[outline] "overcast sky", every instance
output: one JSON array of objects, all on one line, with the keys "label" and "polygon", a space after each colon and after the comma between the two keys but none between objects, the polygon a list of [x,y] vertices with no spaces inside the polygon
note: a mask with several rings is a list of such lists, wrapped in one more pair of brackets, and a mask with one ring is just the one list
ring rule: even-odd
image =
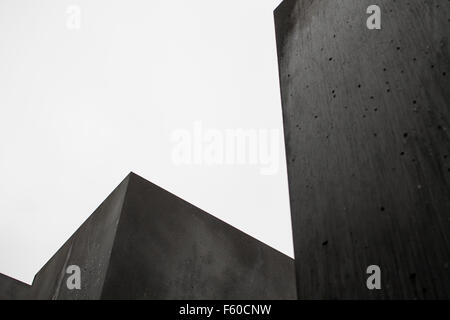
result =
[{"label": "overcast sky", "polygon": [[[282,120],[273,16],[273,10],[282,0],[94,0],[0,0],[0,272],[31,284],[35,274],[121,181],[132,171],[284,253],[293,256],[286,167],[282,131]],[[225,141],[230,133],[258,133],[257,148],[266,150],[268,156],[242,162],[183,161],[173,155],[181,150],[181,159],[189,159],[187,138],[191,138],[193,154],[213,140]],[[216,152],[240,152],[216,142]]]}]

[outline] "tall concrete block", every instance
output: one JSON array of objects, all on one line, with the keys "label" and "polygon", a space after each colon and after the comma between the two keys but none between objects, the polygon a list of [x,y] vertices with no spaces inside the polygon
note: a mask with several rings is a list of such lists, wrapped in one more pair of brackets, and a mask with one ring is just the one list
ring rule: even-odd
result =
[{"label": "tall concrete block", "polygon": [[[17,299],[197,299],[296,299],[294,261],[288,257],[210,215],[181,199],[134,174],[130,174],[122,183],[37,275],[31,288],[6,277],[0,277],[0,298]],[[81,290],[69,290],[66,283],[69,276],[66,272],[67,266],[76,265],[81,268]]]},{"label": "tall concrete block", "polygon": [[[295,251],[298,295],[299,299],[409,299],[450,298],[450,73],[449,35],[450,25],[450,2],[421,0],[403,1],[382,0],[375,2],[381,9],[381,30],[369,30],[366,26],[368,6],[376,4],[369,0],[285,0],[275,12],[279,64]],[[381,268],[382,290],[367,290],[367,267],[376,264]]]}]

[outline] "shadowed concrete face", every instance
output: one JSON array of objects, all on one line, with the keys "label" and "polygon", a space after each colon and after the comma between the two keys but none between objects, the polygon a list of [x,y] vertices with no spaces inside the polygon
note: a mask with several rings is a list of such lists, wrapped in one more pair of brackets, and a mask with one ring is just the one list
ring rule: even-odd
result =
[{"label": "shadowed concrete face", "polygon": [[[373,1],[285,0],[275,12],[293,227],[298,291],[299,298],[450,298],[450,140],[449,136],[450,122],[450,58],[448,45],[450,6],[449,1],[377,1],[382,11],[382,30],[370,30],[366,27],[367,9]],[[366,286],[366,268],[371,265],[380,265],[382,278],[382,290],[369,291]]]},{"label": "shadowed concrete face", "polygon": [[119,226],[102,297],[108,299],[124,298],[131,299],[295,299],[295,274],[293,260],[256,240],[143,179],[132,175]]},{"label": "shadowed concrete face", "polygon": [[[6,277],[0,277],[0,298],[5,299],[296,299],[294,261],[293,260],[149,182],[131,173],[86,222],[36,276],[33,286],[29,287]],[[81,290],[69,290],[66,284],[68,277],[66,270],[69,265],[81,266]]]},{"label": "shadowed concrete face", "polygon": [[11,278],[4,275],[0,274],[0,300],[17,300],[26,299],[26,293],[30,291],[30,286]]},{"label": "shadowed concrete face", "polygon": [[[101,294],[118,223],[122,209],[124,199],[128,185],[129,177],[127,177],[100,206],[36,275],[31,287],[4,276],[0,277],[0,299],[38,299],[42,300],[53,299],[99,299]],[[68,290],[66,282],[69,276],[66,272],[67,268],[72,265],[77,265],[81,268],[82,290]]]}]

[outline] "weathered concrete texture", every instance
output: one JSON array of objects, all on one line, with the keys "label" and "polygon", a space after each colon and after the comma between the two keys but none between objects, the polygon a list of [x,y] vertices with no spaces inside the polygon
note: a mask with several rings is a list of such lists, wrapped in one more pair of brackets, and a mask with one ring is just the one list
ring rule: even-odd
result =
[{"label": "weathered concrete texture", "polygon": [[[59,299],[63,300],[72,299],[99,299],[101,294],[112,251],[117,229],[128,187],[130,177],[128,176],[101,205],[79,229],[63,247],[43,268],[36,276],[32,287],[36,289],[32,297],[40,299]],[[66,283],[67,279],[66,268],[71,265],[75,265],[80,266],[82,278],[82,290],[68,290]]]},{"label": "weathered concrete texture", "polygon": [[[33,299],[44,300],[96,299],[100,298],[112,248],[114,242],[116,231],[128,185],[129,177],[127,177],[63,246],[36,275],[31,287],[4,276],[0,280],[0,299]],[[82,280],[82,289],[71,291],[67,289],[66,281],[69,275],[66,274],[67,266],[77,265],[81,268]],[[9,289],[3,294],[4,289],[14,285],[13,289]]]},{"label": "weathered concrete texture", "polygon": [[20,300],[25,298],[25,294],[30,290],[30,286],[11,278],[4,275],[0,273],[0,300]]},{"label": "weathered concrete texture", "polygon": [[[0,278],[0,298],[19,299],[296,299],[294,260],[282,254],[134,174],[130,174],[126,179],[37,275],[32,288],[27,288],[13,280]],[[67,279],[66,268],[71,265],[81,266],[82,290],[68,291],[66,284]]]},{"label": "weathered concrete texture", "polygon": [[295,299],[295,273],[293,260],[162,189],[137,176],[132,175],[114,247],[102,297],[108,299]]},{"label": "weathered concrete texture", "polygon": [[[285,0],[275,12],[292,216],[294,234],[298,295],[300,299],[335,299],[450,298],[450,106],[450,57],[449,53],[450,1],[404,1],[382,0],[376,2],[382,9],[382,30],[368,30],[366,9],[374,3],[369,0]],[[370,265],[380,265],[382,272],[382,291],[369,291],[366,286],[366,268]]]}]

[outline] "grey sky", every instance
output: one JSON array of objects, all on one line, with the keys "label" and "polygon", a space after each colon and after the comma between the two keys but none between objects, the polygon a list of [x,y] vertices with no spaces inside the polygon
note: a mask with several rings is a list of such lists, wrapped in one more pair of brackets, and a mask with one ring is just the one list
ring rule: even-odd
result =
[{"label": "grey sky", "polygon": [[[131,170],[138,174],[288,255],[293,256],[284,150],[281,136],[278,151],[281,167],[274,175],[262,175],[259,167],[252,165],[176,165],[172,160],[173,143],[170,137],[178,130],[191,130],[199,121],[204,128],[224,132],[228,129],[278,129],[282,134],[282,120],[272,10],[282,1],[242,0],[217,1],[213,0],[95,0],[64,1],[58,0],[0,0],[0,272],[30,283],[38,269],[43,265]],[[80,29],[69,29],[67,8],[73,4],[81,9]]]}]

